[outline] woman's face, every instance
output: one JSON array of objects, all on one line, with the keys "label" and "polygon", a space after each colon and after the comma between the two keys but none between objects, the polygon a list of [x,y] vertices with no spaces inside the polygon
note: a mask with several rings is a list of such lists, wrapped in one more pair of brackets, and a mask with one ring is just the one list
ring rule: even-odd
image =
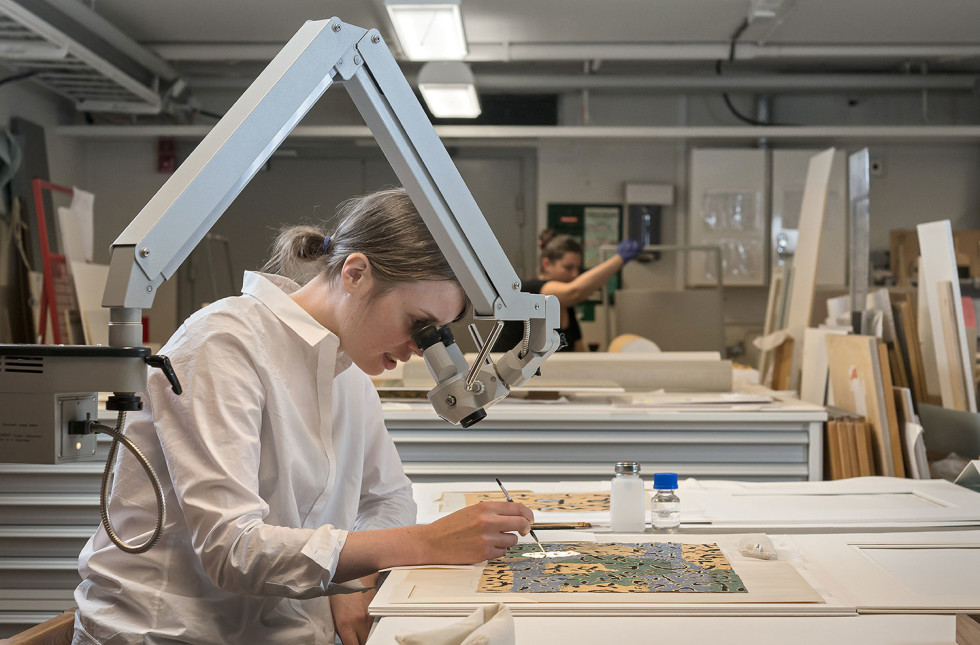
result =
[{"label": "woman's face", "polygon": [[341,341],[342,347],[356,365],[369,375],[377,375],[394,368],[398,361],[407,362],[413,353],[422,355],[411,336],[428,325],[445,325],[459,317],[465,305],[464,293],[455,280],[421,280],[396,285],[391,291],[375,297],[368,296],[348,320]]},{"label": "woman's face", "polygon": [[558,261],[552,261],[547,258],[542,258],[542,271],[544,279],[562,282],[569,282],[575,279],[579,275],[582,258],[581,254],[573,252],[566,252]]}]

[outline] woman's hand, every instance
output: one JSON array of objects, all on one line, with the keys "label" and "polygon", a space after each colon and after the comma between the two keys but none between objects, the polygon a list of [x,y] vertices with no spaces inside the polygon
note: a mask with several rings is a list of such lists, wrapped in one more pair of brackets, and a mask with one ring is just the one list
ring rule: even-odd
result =
[{"label": "woman's hand", "polygon": [[460,510],[421,528],[427,563],[454,564],[470,564],[502,556],[508,547],[515,545],[518,541],[514,531],[524,536],[529,532],[533,517],[532,511],[522,504],[511,502],[484,502]]},{"label": "woman's hand", "polygon": [[627,263],[637,257],[644,246],[638,241],[627,238],[621,241],[617,246],[617,254],[623,258],[623,262]]},{"label": "woman's hand", "polygon": [[525,536],[529,532],[534,513],[522,504],[511,502],[484,502],[458,511],[427,525],[363,531],[354,531],[349,533],[332,577],[333,582],[342,582],[390,567],[431,564],[471,564],[501,556],[507,548],[517,543],[515,532]]},{"label": "woman's hand", "polygon": [[329,597],[331,611],[336,633],[344,645],[363,645],[367,640],[372,621],[368,614],[368,606],[376,594],[377,573],[361,578],[361,582],[370,589],[360,592],[341,594],[336,594]]}]

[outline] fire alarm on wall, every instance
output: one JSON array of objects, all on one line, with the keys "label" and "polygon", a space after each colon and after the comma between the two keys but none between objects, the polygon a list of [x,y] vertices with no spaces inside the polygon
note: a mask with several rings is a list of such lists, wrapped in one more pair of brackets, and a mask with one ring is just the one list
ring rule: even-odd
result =
[{"label": "fire alarm on wall", "polygon": [[176,159],[176,139],[172,137],[159,137],[157,143],[157,150],[158,162],[157,171],[161,173],[173,173],[176,169],[177,164]]}]

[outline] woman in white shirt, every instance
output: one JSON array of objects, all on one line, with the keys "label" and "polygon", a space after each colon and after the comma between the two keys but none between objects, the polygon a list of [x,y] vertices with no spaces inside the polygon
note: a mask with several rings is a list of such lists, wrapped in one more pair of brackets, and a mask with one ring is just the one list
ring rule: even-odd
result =
[{"label": "woman in white shirt", "polygon": [[[383,422],[379,399],[369,378],[420,352],[410,337],[427,325],[446,325],[461,315],[466,297],[404,190],[388,190],[346,202],[331,236],[311,226],[284,230],[265,274],[246,272],[242,296],[221,300],[190,316],[160,352],[169,357],[185,392],[176,396],[159,370],[150,370],[145,410],[131,415],[126,431],[159,473],[168,512],[160,542],[143,554],[128,554],[115,547],[101,526],[80,554],[74,643],[333,643],[335,630],[346,645],[365,641],[368,627],[366,608],[373,592],[331,596],[329,586],[358,578],[371,588],[380,568],[427,563],[467,564],[499,556],[531,527],[532,514],[524,505],[502,502],[469,507],[429,525],[416,526],[411,486]],[[155,497],[140,465],[124,450],[116,467],[109,508],[115,530],[135,545],[151,535]]]}]

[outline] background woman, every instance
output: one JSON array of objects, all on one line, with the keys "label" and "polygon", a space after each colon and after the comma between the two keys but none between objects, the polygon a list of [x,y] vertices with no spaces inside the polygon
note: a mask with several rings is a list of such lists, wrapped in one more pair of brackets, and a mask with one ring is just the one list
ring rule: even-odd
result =
[{"label": "background woman", "polygon": [[[584,351],[581,330],[573,307],[584,302],[628,262],[636,257],[642,248],[642,243],[626,238],[617,245],[617,254],[585,272],[580,272],[583,258],[583,250],[581,244],[568,235],[560,235],[550,229],[546,229],[539,235],[539,247],[541,251],[539,275],[534,279],[523,281],[522,291],[556,296],[561,306],[561,328],[567,344],[561,351]],[[494,348],[497,351],[505,351],[517,345],[521,340],[523,333],[523,324],[506,324]]]}]

